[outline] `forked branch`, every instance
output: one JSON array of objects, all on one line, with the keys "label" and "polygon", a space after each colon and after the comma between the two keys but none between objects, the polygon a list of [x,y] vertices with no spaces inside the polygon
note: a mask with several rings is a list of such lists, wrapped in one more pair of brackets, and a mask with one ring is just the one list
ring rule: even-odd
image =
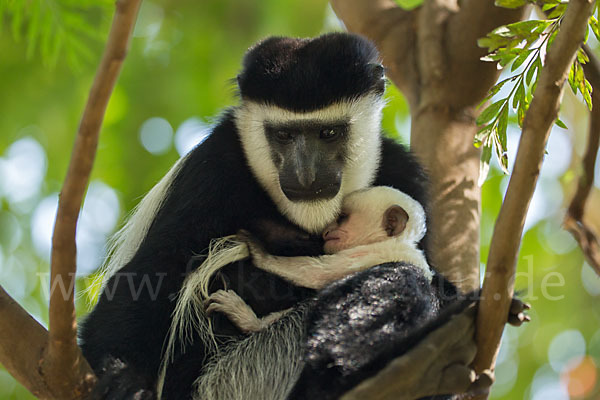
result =
[{"label": "forked branch", "polygon": [[[23,384],[39,398],[79,399],[87,395],[95,382],[95,376],[77,345],[77,328],[74,301],[74,284],[76,268],[76,250],[75,235],[78,216],[95,157],[99,133],[107,105],[126,54],[141,0],[119,0],[116,4],[116,10],[108,39],[80,124],[67,173],[60,196],[52,243],[51,268],[51,288],[58,282],[64,284],[68,291],[67,297],[59,290],[51,292],[48,333],[0,288],[0,329],[3,338],[0,347],[0,362]],[[28,349],[21,349],[25,343]]]},{"label": "forked branch", "polygon": [[478,314],[476,335],[478,346],[478,353],[474,362],[474,366],[477,372],[493,368],[500,340],[507,317],[514,290],[514,280],[517,256],[527,210],[537,182],[547,140],[553,123],[557,117],[564,83],[576,53],[582,43],[594,2],[590,0],[570,0],[560,30],[553,44],[547,53],[545,66],[541,72],[539,81],[530,107],[525,118],[521,137],[514,167],[504,201],[494,229]]},{"label": "forked branch", "polygon": [[593,89],[592,98],[594,106],[591,111],[587,147],[582,163],[582,174],[579,179],[577,189],[568,209],[564,221],[564,226],[574,237],[582,250],[589,265],[600,275],[600,246],[597,235],[584,221],[585,206],[593,185],[594,179],[596,158],[600,142],[600,62],[586,45],[584,49],[591,61],[583,65],[585,74]]}]

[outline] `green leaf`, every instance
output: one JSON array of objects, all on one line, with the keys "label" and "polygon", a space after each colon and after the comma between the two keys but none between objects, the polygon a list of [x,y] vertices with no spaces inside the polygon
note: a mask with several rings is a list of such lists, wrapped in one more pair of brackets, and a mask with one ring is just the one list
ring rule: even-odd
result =
[{"label": "green leaf", "polygon": [[517,120],[519,127],[523,128],[523,124],[525,116],[525,105],[524,103],[520,103],[518,108],[517,111]]},{"label": "green leaf", "polygon": [[555,39],[558,32],[558,28],[551,33],[546,46],[547,50],[552,46],[553,42]]},{"label": "green leaf", "polygon": [[575,77],[575,73],[577,69],[577,64],[578,63],[574,62],[571,67],[568,74],[568,82],[570,87],[574,94],[576,94],[578,85],[576,84]]},{"label": "green leaf", "polygon": [[592,16],[591,16],[589,20],[589,25],[597,40],[600,41],[600,29],[598,21],[596,17]]},{"label": "green leaf", "polygon": [[504,149],[499,141],[499,136],[495,134],[494,138],[496,154],[497,157],[501,168],[504,173],[507,174],[509,173],[508,168],[508,160],[507,153]]},{"label": "green leaf", "polygon": [[533,32],[540,33],[544,31],[551,23],[551,21],[543,20],[527,20],[506,25],[509,31],[515,35],[527,35]]},{"label": "green leaf", "polygon": [[489,124],[481,127],[480,126],[477,133],[475,136],[475,141],[480,143],[484,142],[487,138],[492,132],[493,128],[493,124]]},{"label": "green leaf", "polygon": [[513,81],[512,77],[510,77],[499,82],[491,88],[486,97],[478,104],[477,108],[479,108],[486,102],[499,92],[504,85],[509,81]]},{"label": "green leaf", "polygon": [[500,59],[500,55],[499,54],[494,52],[495,53],[490,53],[487,55],[480,58],[481,61],[490,62],[495,62],[499,60]]},{"label": "green leaf", "polygon": [[577,53],[577,61],[581,64],[585,64],[589,61],[589,57],[588,56],[582,48],[580,48]]},{"label": "green leaf", "polygon": [[411,10],[423,4],[423,0],[396,0],[396,3],[402,8],[406,10]]},{"label": "green leaf", "polygon": [[524,101],[525,93],[525,89],[523,81],[521,79],[521,81],[518,85],[517,89],[513,97],[512,107],[517,109],[517,105],[521,102]]},{"label": "green leaf", "polygon": [[490,140],[486,140],[484,143],[483,148],[481,153],[478,184],[481,188],[487,177],[489,170],[489,164],[491,159],[492,151]]},{"label": "green leaf", "polygon": [[578,61],[575,61],[575,67],[576,65],[575,74],[575,78],[574,78],[576,86],[580,87],[581,89],[584,79],[585,81],[585,77],[583,69]]},{"label": "green leaf", "polygon": [[498,55],[500,59],[498,64],[503,68],[511,62],[521,54],[523,53],[523,49],[512,48],[511,49],[507,49],[503,51],[502,50],[498,50]]},{"label": "green leaf", "polygon": [[536,70],[540,68],[541,66],[541,59],[539,55],[538,55],[535,60],[532,64],[528,69],[526,75],[526,85],[530,85]]},{"label": "green leaf", "polygon": [[506,101],[506,99],[502,99],[487,107],[481,114],[477,117],[476,122],[477,125],[482,125],[494,119],[502,106]]},{"label": "green leaf", "polygon": [[532,50],[526,50],[522,51],[517,58],[516,58],[511,67],[511,72],[515,71],[518,68],[522,65],[529,56],[531,54]]},{"label": "green leaf", "polygon": [[549,19],[553,19],[561,17],[564,13],[566,9],[566,4],[560,3],[562,4],[558,4],[550,13],[547,18]]},{"label": "green leaf", "polygon": [[565,123],[561,120],[559,119],[561,118],[557,118],[555,122],[555,124],[561,128],[565,129],[569,129],[568,128]]},{"label": "green leaf", "polygon": [[40,24],[40,15],[41,9],[40,2],[36,1],[32,3],[31,10],[31,15],[27,35],[27,42],[28,40],[26,55],[28,59],[32,58],[35,51],[37,41],[39,32]]},{"label": "green leaf", "polygon": [[584,78],[583,83],[583,87],[580,87],[580,90],[587,105],[589,110],[591,111],[592,109],[592,100],[591,95],[592,89],[591,85],[588,80]]},{"label": "green leaf", "polygon": [[502,151],[506,151],[507,147],[507,131],[509,111],[506,104],[502,109],[499,116],[498,121],[497,133],[500,147]]},{"label": "green leaf", "polygon": [[496,38],[500,38],[509,39],[514,37],[516,33],[507,26],[505,24],[494,29],[488,36]]},{"label": "green leaf", "polygon": [[495,3],[496,6],[506,8],[516,8],[524,6],[528,2],[525,0],[496,0]]}]

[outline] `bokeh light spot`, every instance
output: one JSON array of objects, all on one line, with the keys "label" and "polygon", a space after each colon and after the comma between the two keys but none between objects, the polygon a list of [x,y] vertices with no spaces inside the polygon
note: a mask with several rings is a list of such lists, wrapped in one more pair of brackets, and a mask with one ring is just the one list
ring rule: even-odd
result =
[{"label": "bokeh light spot", "polygon": [[25,137],[14,142],[8,149],[4,157],[0,158],[0,192],[7,198],[9,202],[19,202],[24,201],[36,195],[39,191],[46,173],[47,165],[46,153],[42,146],[34,139],[30,137]]},{"label": "bokeh light spot", "polygon": [[548,357],[550,365],[555,372],[562,372],[567,363],[579,363],[584,356],[586,349],[586,343],[584,338],[580,331],[576,330],[566,330],[556,335],[551,342],[548,351]]},{"label": "bokeh light spot", "polygon": [[561,377],[561,379],[566,386],[570,396],[577,397],[584,397],[590,394],[597,382],[597,370],[596,365],[592,357],[586,356],[583,360],[574,363],[568,367]]},{"label": "bokeh light spot", "polygon": [[187,119],[178,128],[175,135],[175,147],[180,156],[187,154],[190,151],[197,145],[202,142],[207,138],[211,131],[212,126],[210,124],[206,123],[199,118],[195,117]]},{"label": "bokeh light spot", "polygon": [[156,155],[164,154],[171,148],[173,133],[173,129],[168,121],[163,118],[158,117],[154,117],[145,121],[140,128],[140,140],[143,147],[149,152]]}]

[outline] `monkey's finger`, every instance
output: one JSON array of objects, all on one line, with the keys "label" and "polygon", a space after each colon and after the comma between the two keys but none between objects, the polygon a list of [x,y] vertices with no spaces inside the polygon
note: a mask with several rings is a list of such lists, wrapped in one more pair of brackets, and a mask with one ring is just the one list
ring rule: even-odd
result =
[{"label": "monkey's finger", "polygon": [[492,386],[495,380],[493,372],[488,369],[482,372],[468,389],[468,393],[473,396],[478,396],[488,394],[491,386]]},{"label": "monkey's finger", "polygon": [[211,294],[208,298],[207,301],[209,303],[213,301],[219,301],[227,298],[228,296],[228,294],[226,290],[224,290],[220,289]]},{"label": "monkey's finger", "polygon": [[209,315],[213,313],[214,312],[221,312],[225,313],[227,311],[227,307],[223,306],[222,304],[218,303],[214,302],[216,303],[212,303],[207,307],[206,312]]},{"label": "monkey's finger", "polygon": [[524,302],[517,298],[513,298],[510,305],[510,313],[513,314],[517,314],[526,310],[530,310],[531,306],[530,304]]},{"label": "monkey's finger", "polygon": [[531,317],[521,312],[517,314],[510,314],[508,319],[508,323],[513,326],[518,327],[522,325],[523,323],[531,321]]},{"label": "monkey's finger", "polygon": [[471,385],[476,379],[476,373],[470,368],[465,365],[457,364],[452,364],[442,371],[442,375],[437,393],[463,393],[467,391]]}]

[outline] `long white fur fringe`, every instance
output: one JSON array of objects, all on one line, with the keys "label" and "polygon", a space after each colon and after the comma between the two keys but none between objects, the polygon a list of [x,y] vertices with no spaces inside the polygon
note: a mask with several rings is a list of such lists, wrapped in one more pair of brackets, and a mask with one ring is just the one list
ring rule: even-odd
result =
[{"label": "long white fur fringe", "polygon": [[163,354],[157,387],[158,399],[161,395],[167,368],[174,356],[176,342],[180,343],[182,353],[188,344],[191,344],[195,335],[199,335],[201,340],[207,345],[207,354],[217,354],[218,348],[210,322],[205,312],[205,303],[209,296],[210,279],[219,269],[229,264],[249,257],[249,250],[245,243],[237,240],[235,235],[212,240],[205,261],[189,275],[185,279],[184,283],[178,294],[175,308],[172,315],[171,324]]}]

